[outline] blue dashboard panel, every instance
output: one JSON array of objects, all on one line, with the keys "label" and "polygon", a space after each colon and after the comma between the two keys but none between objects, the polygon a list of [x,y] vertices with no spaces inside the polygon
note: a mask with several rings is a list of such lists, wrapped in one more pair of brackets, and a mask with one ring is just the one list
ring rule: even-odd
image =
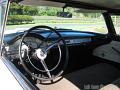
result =
[{"label": "blue dashboard panel", "polygon": [[[85,32],[78,31],[68,30],[57,30],[61,35],[61,36],[67,40],[69,39],[71,41],[68,43],[76,43],[81,42],[87,41],[85,42],[91,41],[91,39],[90,41],[91,37],[97,36],[97,33]],[[24,34],[24,32],[17,32],[19,33],[14,33],[5,35],[4,41],[7,43],[14,42],[15,39],[19,37],[21,37],[19,36]],[[34,33],[41,35],[46,38],[51,32],[52,31],[44,30],[45,31],[38,30],[34,30]],[[51,34],[49,38],[54,39],[54,38],[58,38],[58,36],[54,33],[52,33],[52,36]],[[82,38],[87,38],[89,38],[84,40],[84,39],[81,40],[83,41],[79,40]]]},{"label": "blue dashboard panel", "polygon": [[92,37],[90,36],[95,36],[95,34],[86,33],[80,32],[62,32],[60,33],[64,36],[85,36],[85,37],[87,36]]},{"label": "blue dashboard panel", "polygon": [[[89,37],[96,36],[96,34],[90,33],[81,32],[75,31],[77,32],[70,31],[68,32],[64,31],[66,32],[60,31],[58,32],[64,37],[78,37],[76,36],[81,37]],[[48,36],[50,32],[45,32],[47,33],[42,33],[40,34],[44,37],[47,37]],[[57,36],[53,33],[51,36],[51,38],[53,38]]]}]

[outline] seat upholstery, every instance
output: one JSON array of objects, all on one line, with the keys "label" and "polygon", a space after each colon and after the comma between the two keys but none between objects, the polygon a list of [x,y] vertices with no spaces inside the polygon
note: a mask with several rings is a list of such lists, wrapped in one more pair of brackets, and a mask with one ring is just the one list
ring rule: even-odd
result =
[{"label": "seat upholstery", "polygon": [[75,86],[75,85],[65,78],[62,79],[62,80],[56,83],[47,85],[37,84],[37,85],[40,89],[41,90],[80,90],[79,87]]},{"label": "seat upholstery", "polygon": [[64,78],[60,81],[54,84],[45,85],[39,84],[36,85],[41,89],[39,90],[78,90],[82,89],[83,90],[87,90],[92,89],[97,90],[101,88],[105,85],[109,84],[110,83],[116,79],[120,76],[120,71],[116,68],[108,64],[103,63],[97,64],[92,66],[78,71],[65,75]]},{"label": "seat upholstery", "polygon": [[100,89],[101,90],[120,90],[120,88],[113,84],[110,84]]}]

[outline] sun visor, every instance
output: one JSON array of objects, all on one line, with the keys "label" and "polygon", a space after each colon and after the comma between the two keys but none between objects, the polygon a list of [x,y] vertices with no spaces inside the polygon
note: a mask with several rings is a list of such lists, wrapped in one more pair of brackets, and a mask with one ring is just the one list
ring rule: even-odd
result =
[{"label": "sun visor", "polygon": [[73,0],[71,1],[76,1],[86,3],[89,5],[90,4],[103,7],[114,9],[120,9],[120,0]]},{"label": "sun visor", "polygon": [[25,1],[21,1],[20,4],[27,5],[33,5],[42,6],[46,6],[59,7],[64,7],[65,5],[65,3],[54,2],[50,1],[40,0],[23,0]]}]

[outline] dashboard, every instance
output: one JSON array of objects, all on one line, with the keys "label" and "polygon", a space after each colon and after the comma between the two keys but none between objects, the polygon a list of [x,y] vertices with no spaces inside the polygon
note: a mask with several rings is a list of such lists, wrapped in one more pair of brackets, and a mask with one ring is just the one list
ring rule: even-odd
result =
[{"label": "dashboard", "polygon": [[77,39],[71,39],[65,40],[66,44],[69,45],[75,45],[85,43],[91,42],[92,39],[90,38],[81,38]]},{"label": "dashboard", "polygon": [[[98,34],[92,33],[88,32],[90,33],[85,32],[73,31],[71,30],[70,32],[69,30],[67,31],[59,30],[58,32],[61,34],[65,41],[68,47],[69,46],[73,46],[82,44],[87,43],[93,42],[92,41],[92,37],[96,36]],[[6,45],[7,49],[7,54],[11,56],[10,57],[13,59],[15,59],[19,58],[18,49],[19,51],[19,45],[21,40],[20,36],[24,33],[19,32],[21,33],[15,33],[14,35],[12,34],[5,35],[4,42],[5,44],[6,42],[7,47]],[[26,42],[31,46],[34,48],[36,48],[40,45],[42,41],[40,37],[39,39],[39,34],[44,37],[46,38],[49,33],[49,31],[41,32],[36,31],[35,33],[34,31],[35,35],[35,37],[31,37],[29,36],[25,38],[25,42]],[[55,34],[51,35],[52,36],[48,38],[51,40],[47,41],[47,45],[49,45],[55,41],[57,39],[59,39],[54,35]],[[63,43],[59,42],[60,45]],[[38,36],[37,38],[36,36],[37,34]]]}]

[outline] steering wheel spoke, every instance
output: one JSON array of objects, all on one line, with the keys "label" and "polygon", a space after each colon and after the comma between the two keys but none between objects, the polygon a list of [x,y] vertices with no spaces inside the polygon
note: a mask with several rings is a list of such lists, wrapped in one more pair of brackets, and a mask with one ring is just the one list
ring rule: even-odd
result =
[{"label": "steering wheel spoke", "polygon": [[40,61],[44,68],[49,78],[51,78],[51,75],[49,70],[44,60],[40,60]]}]

